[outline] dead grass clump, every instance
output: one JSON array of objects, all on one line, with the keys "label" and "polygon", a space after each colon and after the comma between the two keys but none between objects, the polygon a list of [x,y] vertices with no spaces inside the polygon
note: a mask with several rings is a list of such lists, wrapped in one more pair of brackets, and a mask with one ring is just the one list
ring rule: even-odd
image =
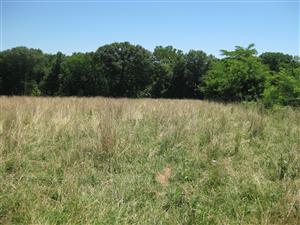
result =
[{"label": "dead grass clump", "polygon": [[100,116],[100,120],[98,126],[100,134],[100,140],[102,151],[107,154],[111,156],[113,155],[115,147],[117,143],[117,128],[119,120],[121,116],[121,112],[119,108],[118,107],[116,115],[115,113],[115,109],[110,106],[108,109],[104,109],[104,110]]},{"label": "dead grass clump", "polygon": [[163,187],[167,187],[169,184],[169,179],[171,175],[172,170],[171,167],[165,167],[163,170],[163,171],[157,173],[155,176],[156,181],[162,185]]}]

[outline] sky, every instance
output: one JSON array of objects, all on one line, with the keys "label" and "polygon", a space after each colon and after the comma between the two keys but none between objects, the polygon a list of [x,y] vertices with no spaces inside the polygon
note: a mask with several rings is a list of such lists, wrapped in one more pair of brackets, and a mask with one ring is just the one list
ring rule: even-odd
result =
[{"label": "sky", "polygon": [[24,46],[32,48],[38,48],[48,53],[54,53],[61,51],[66,54],[94,51],[100,46],[114,42],[128,41],[133,44],[138,44],[152,51],[157,46],[166,46],[171,45],[186,52],[191,49],[201,50],[219,57],[219,49],[231,50],[237,45],[246,47],[249,43],[254,43],[259,53],[270,51],[277,52],[282,52],[293,55],[299,55],[300,47],[300,33],[299,29],[300,7],[299,0],[262,0],[242,0],[238,1],[214,0],[189,0],[185,1],[175,0],[171,1],[163,0],[115,0],[111,1],[97,0],[80,1],[68,0],[61,1],[57,0],[1,0],[1,49],[5,50],[17,46]]}]

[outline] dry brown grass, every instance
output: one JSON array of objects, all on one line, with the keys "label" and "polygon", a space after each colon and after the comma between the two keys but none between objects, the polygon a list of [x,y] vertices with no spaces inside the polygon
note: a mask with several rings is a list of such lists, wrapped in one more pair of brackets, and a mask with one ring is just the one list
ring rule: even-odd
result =
[{"label": "dry brown grass", "polygon": [[165,167],[163,171],[162,172],[158,172],[155,177],[156,181],[160,183],[161,185],[165,187],[168,186],[169,182],[169,179],[171,175],[171,171],[172,171],[170,167]]},{"label": "dry brown grass", "polygon": [[262,110],[258,107],[245,105],[217,103],[193,100],[120,99],[100,98],[54,98],[0,97],[0,224],[266,224],[299,224],[300,145],[299,128],[300,114],[299,110],[287,108],[274,111]]}]

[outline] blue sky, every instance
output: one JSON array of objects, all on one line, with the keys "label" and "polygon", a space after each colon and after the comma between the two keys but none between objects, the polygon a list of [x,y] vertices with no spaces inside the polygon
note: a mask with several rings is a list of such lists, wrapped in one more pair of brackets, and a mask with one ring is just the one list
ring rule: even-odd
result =
[{"label": "blue sky", "polygon": [[233,49],[235,45],[246,46],[250,43],[255,43],[257,50],[261,53],[267,51],[278,51],[294,55],[299,55],[299,1],[282,1],[278,2],[270,1],[242,1],[236,2],[232,1],[196,2],[198,1],[162,2],[157,1],[151,2],[116,1],[112,2],[91,1],[85,2],[66,1],[60,2],[51,0],[45,1],[18,1],[2,0],[2,50],[18,46],[25,46],[35,48],[39,48],[45,52],[50,53],[61,51],[65,53],[94,51],[101,45],[117,41],[128,41],[134,44],[139,44],[150,50],[159,45],[171,45],[186,52],[190,49],[199,49],[211,54],[218,56],[220,49]]}]

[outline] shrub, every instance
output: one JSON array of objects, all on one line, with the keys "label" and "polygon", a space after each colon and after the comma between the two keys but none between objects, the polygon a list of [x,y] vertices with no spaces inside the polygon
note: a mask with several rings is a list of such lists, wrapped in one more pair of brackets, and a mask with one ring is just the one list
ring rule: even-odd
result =
[{"label": "shrub", "polygon": [[235,51],[222,51],[226,57],[219,61],[214,62],[211,68],[204,78],[203,84],[200,88],[203,92],[205,97],[225,101],[244,101],[242,100],[251,101],[260,98],[264,90],[264,86],[265,80],[269,75],[267,67],[261,63],[260,59],[255,56],[257,50],[252,49],[253,45],[249,45],[246,49],[237,46]]},{"label": "shrub", "polygon": [[266,88],[263,94],[263,100],[266,106],[280,105],[284,105],[299,106],[300,104],[300,68],[292,69],[288,70],[283,68],[277,73],[268,79],[266,83]]}]

